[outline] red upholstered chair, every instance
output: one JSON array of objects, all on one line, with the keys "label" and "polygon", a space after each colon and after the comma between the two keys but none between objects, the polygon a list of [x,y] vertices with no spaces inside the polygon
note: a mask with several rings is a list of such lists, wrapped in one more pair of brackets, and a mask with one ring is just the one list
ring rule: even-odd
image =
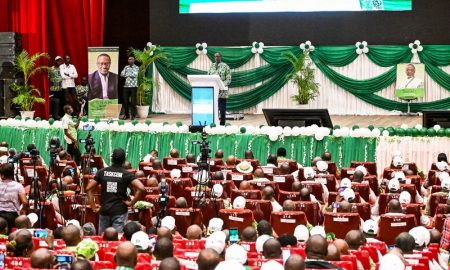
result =
[{"label": "red upholstered chair", "polygon": [[368,175],[370,176],[365,176],[364,179],[366,181],[368,181],[370,187],[377,197],[378,195],[379,197],[380,191],[378,180],[376,175]]},{"label": "red upholstered chair", "polygon": [[256,242],[247,242],[241,241],[239,244],[248,252],[255,253],[257,252],[256,247]]},{"label": "red upholstered chair", "polygon": [[384,255],[387,253],[387,245],[383,242],[369,242],[368,241],[367,246],[375,247],[378,251],[380,251],[381,254]]},{"label": "red upholstered chair", "polygon": [[140,161],[138,167],[139,165],[139,170],[146,171],[144,170],[150,171],[152,168],[152,162],[148,162]]},{"label": "red upholstered chair", "polygon": [[140,210],[131,208],[129,208],[128,220],[133,221],[138,221],[144,226],[147,228],[149,228],[153,226],[152,219],[151,221],[152,216],[152,212],[151,209],[144,209]]},{"label": "red upholstered chair", "polygon": [[437,208],[439,204],[447,203],[446,202],[448,195],[439,193],[433,193],[430,195],[429,202],[429,215],[432,217],[434,217]]},{"label": "red upholstered chair", "polygon": [[413,175],[417,175],[418,171],[417,166],[415,162],[404,162],[403,169],[403,170],[407,171],[405,170],[411,170],[413,171]]},{"label": "red upholstered chair", "polygon": [[218,170],[218,166],[223,166],[225,164],[223,160],[219,158],[211,158],[210,160],[209,158],[210,171],[213,172],[220,170],[219,168]]},{"label": "red upholstered chair", "polygon": [[186,191],[184,191],[186,187],[191,187],[193,186],[192,182],[190,178],[183,178],[173,179],[167,178],[166,181],[168,182],[169,186],[169,195],[176,197],[176,198],[184,196],[185,192]]},{"label": "red upholstered chair", "polygon": [[174,238],[176,239],[173,239],[174,244],[176,245],[181,249],[200,250],[205,248],[206,239],[199,239],[201,240],[193,239],[183,239],[185,238],[178,239]]},{"label": "red upholstered chair", "polygon": [[[400,184],[400,190],[397,192],[400,193],[403,191],[406,191],[410,193],[411,197],[411,202],[415,202],[416,190],[416,186],[413,184]],[[385,188],[385,193],[388,193],[389,191],[387,185]]]},{"label": "red upholstered chair", "polygon": [[235,189],[237,190],[232,190],[231,196],[231,200],[234,201],[235,198],[239,196],[241,196],[245,198],[245,199],[249,199],[260,200],[261,198],[261,191],[259,190],[239,190]]},{"label": "red upholstered chair", "polygon": [[254,219],[258,222],[263,219],[270,221],[271,214],[273,210],[271,202],[266,200],[256,200],[248,199],[247,201],[246,199],[246,204],[245,208],[248,209],[252,210],[253,212]]},{"label": "red upholstered chair", "polygon": [[222,199],[223,198],[230,198],[233,189],[237,189],[236,184],[235,186],[234,181],[230,180],[211,180],[210,185],[211,189],[213,186],[213,185],[218,184],[222,185],[223,189]]},{"label": "red upholstered chair", "polygon": [[205,204],[201,207],[200,208],[202,213],[204,225],[205,223],[206,227],[209,223],[210,219],[215,218],[213,217],[218,217],[219,210],[224,209],[224,204],[223,199],[217,198],[219,199],[206,199]]},{"label": "red upholstered chair", "polygon": [[422,208],[420,204],[410,203],[412,204],[403,204],[402,207],[404,211],[405,214],[410,214],[414,215],[417,224],[420,224],[421,211],[421,207]]},{"label": "red upholstered chair", "polygon": [[270,177],[268,177],[269,180],[273,180],[276,184],[277,183],[280,190],[291,191],[292,189],[292,185],[294,182],[294,176],[290,174],[286,175],[274,175]]},{"label": "red upholstered chair", "polygon": [[360,217],[358,213],[335,213],[329,212],[324,214],[324,228],[326,232],[331,232],[335,234],[336,238],[344,239],[348,231],[353,230],[359,230],[361,224]]},{"label": "red upholstered chair", "polygon": [[[34,165],[31,159],[32,158],[21,158],[19,161],[19,168],[22,176],[24,176],[26,173],[24,166],[29,166],[33,167]],[[38,166],[42,166],[42,162],[39,160],[37,160],[35,165]]]},{"label": "red upholstered chair", "polygon": [[437,176],[438,174],[437,168],[436,170],[430,170],[428,173],[427,180],[428,178],[428,185],[430,186],[437,185],[441,185],[441,183],[440,178]]},{"label": "red upholstered chair", "polygon": [[267,166],[260,166],[260,167],[263,171],[266,177],[269,175],[279,174],[279,169],[277,167]]},{"label": "red upholstered chair", "polygon": [[206,197],[209,198],[211,189],[207,187],[206,189],[202,188],[203,189],[196,190],[196,187],[186,187],[185,189],[184,196],[188,203],[188,205],[193,205],[194,200],[200,196],[202,196],[203,193],[206,192]]},{"label": "red upholstered chair", "polygon": [[100,261],[106,260],[105,259],[105,254],[107,251],[114,250],[122,243],[119,241],[104,241],[102,240],[98,242],[97,243],[99,247],[99,251],[97,253],[98,256]]},{"label": "red upholstered chair", "polygon": [[433,185],[432,187],[431,185],[431,189],[430,193],[432,194],[435,193],[442,191],[442,187],[439,185]]},{"label": "red upholstered chair", "polygon": [[5,261],[4,261],[6,269],[13,269],[17,267],[27,268],[31,268],[31,260],[30,258],[22,257],[11,257],[5,256]]},{"label": "red upholstered chair", "polygon": [[340,179],[348,178],[350,179],[352,178],[355,171],[355,167],[351,166],[352,167],[343,167],[341,168]]},{"label": "red upholstered chair", "polygon": [[315,202],[305,201],[295,201],[296,209],[296,210],[301,211],[305,213],[308,221],[311,224],[315,226],[319,224],[321,219],[320,212],[320,206],[319,204]]},{"label": "red upholstered chair", "polygon": [[328,190],[332,192],[332,191],[336,191],[336,185],[337,183],[336,176],[332,174],[328,174],[330,175],[318,176],[316,175],[315,177],[316,181],[317,181],[327,186]]},{"label": "red upholstered chair", "polygon": [[349,253],[356,256],[363,266],[364,269],[369,270],[371,269],[370,262],[370,256],[368,251],[364,250],[349,250]]},{"label": "red upholstered chair", "polygon": [[190,177],[191,175],[194,171],[198,171],[198,166],[193,164],[178,164],[176,167],[176,168],[181,170],[181,177],[186,178],[186,177]]},{"label": "red upholstered chair", "polygon": [[443,229],[444,222],[447,217],[445,214],[436,214],[434,217],[434,225],[435,229],[439,230],[441,233]]},{"label": "red upholstered chair", "polygon": [[367,202],[369,202],[370,188],[369,184],[361,183],[352,183],[352,185],[351,187],[354,191],[359,193],[361,197],[362,198]]},{"label": "red upholstered chair", "polygon": [[416,220],[414,215],[386,215],[384,214],[380,216],[379,227],[378,239],[385,242],[387,245],[391,245],[395,243],[395,238],[402,232],[407,232],[411,229],[416,226]]},{"label": "red upholstered chair", "polygon": [[248,181],[253,179],[253,175],[250,173],[249,173],[231,172],[226,175],[226,179],[229,180],[233,180],[235,185],[238,186],[244,180]]},{"label": "red upholstered chair", "polygon": [[[433,162],[431,166],[430,170],[438,170],[438,169],[435,162]],[[450,167],[450,163],[448,163],[449,165]]]},{"label": "red upholstered chair", "polygon": [[247,265],[253,269],[258,268],[260,268],[264,263],[272,260],[276,261],[282,265],[284,264],[283,260],[281,259],[265,259],[253,258],[249,258],[247,262]]},{"label": "red upholstered chair", "polygon": [[297,161],[293,160],[283,160],[278,162],[278,166],[280,166],[280,164],[284,163],[288,163],[290,171],[290,173],[292,173],[298,170],[298,166]]},{"label": "red upholstered chair", "polygon": [[[338,192],[329,192],[328,199],[328,203],[330,206],[332,202],[336,202],[336,199],[338,195]],[[355,192],[355,201],[356,203],[360,203],[361,201],[360,196],[358,192]]]},{"label": "red upholstered chair", "polygon": [[304,187],[308,188],[310,190],[311,194],[315,196],[317,200],[321,201],[322,203],[324,200],[324,199],[322,195],[323,191],[322,185],[320,183],[311,181],[304,181],[300,183],[303,189]]},{"label": "red upholstered chair", "polygon": [[357,212],[364,221],[365,221],[371,218],[371,207],[370,203],[366,202],[367,203],[353,203],[353,212]]},{"label": "red upholstered chair", "polygon": [[343,269],[344,270],[353,270],[353,263],[350,261],[330,261],[328,262]]},{"label": "red upholstered chair", "polygon": [[159,195],[160,193],[159,187],[145,187],[146,193],[148,195]]},{"label": "red upholstered chair", "polygon": [[186,159],[182,158],[178,158],[164,157],[163,160],[163,168],[166,170],[171,170],[177,168],[178,168],[177,165],[186,164]]},{"label": "red upholstered chair", "polygon": [[225,165],[218,165],[216,166],[217,170],[222,171],[234,172],[238,172],[236,168],[236,165],[229,165],[223,164]]},{"label": "red upholstered chair", "polygon": [[175,225],[176,223],[177,230],[181,235],[186,236],[186,232],[188,227],[191,225],[196,224],[202,227],[202,215],[200,209],[184,208],[170,208],[169,211],[169,215],[170,215],[175,218]]},{"label": "red upholstered chair", "polygon": [[41,184],[41,191],[45,191],[45,189],[47,186],[47,170],[45,167],[41,166],[36,166],[35,168],[32,166],[24,166],[24,172],[26,173],[21,175],[24,177],[24,186],[32,185],[33,183],[32,179],[34,176],[38,177]]},{"label": "red upholstered chair", "polygon": [[260,164],[259,160],[255,159],[237,159],[236,164],[238,164],[242,162],[242,161],[246,161],[250,163],[253,168],[252,174],[260,165]]},{"label": "red upholstered chair", "polygon": [[[158,181],[159,182],[161,181],[162,177],[166,178],[170,178],[170,171],[166,170],[150,170],[148,174],[150,176],[154,176]],[[144,169],[144,173],[145,175],[145,171]]]},{"label": "red upholstered chair", "polygon": [[[159,203],[160,194],[156,195],[146,195],[145,197],[145,201],[151,202],[153,205],[154,211],[152,211],[152,215],[154,216],[158,214],[159,213],[161,209]],[[171,196],[169,196],[169,198],[166,209],[169,209],[173,207],[175,207],[176,200],[175,197]]]},{"label": "red upholstered chair", "polygon": [[377,263],[379,260],[378,252],[376,247],[367,245],[365,246],[360,246],[360,250],[364,250],[368,252],[370,257],[373,261],[375,263]]},{"label": "red upholstered chair", "polygon": [[223,228],[225,229],[234,228],[238,228],[239,232],[242,232],[244,228],[249,227],[247,226],[252,226],[254,218],[253,217],[253,213],[251,210],[247,209],[221,209],[219,212],[219,216],[224,222]]},{"label": "red upholstered chair", "polygon": [[111,269],[115,269],[115,266],[113,262],[111,261],[90,261],[91,267],[92,265],[93,270]]},{"label": "red upholstered chair", "polygon": [[379,214],[381,215],[385,213],[386,213],[386,209],[388,204],[390,200],[395,199],[399,200],[399,193],[382,193],[384,194],[380,194],[378,201],[379,209]]},{"label": "red upholstered chair", "polygon": [[270,222],[273,228],[278,235],[289,234],[293,235],[296,226],[301,224],[306,225],[307,223],[307,219],[305,213],[300,211],[284,211],[280,212],[275,212],[271,213],[271,217]]},{"label": "red upholstered chair", "polygon": [[298,192],[290,191],[286,191],[280,190],[279,193],[278,197],[278,201],[281,203],[288,199],[292,200],[293,201],[298,201],[300,198],[300,193]]},{"label": "red upholstered chair", "polygon": [[306,259],[306,253],[305,248],[304,246],[300,246],[298,247],[282,247],[282,250],[289,250],[289,251],[291,255],[294,254],[300,255],[303,259]]},{"label": "red upholstered chair", "polygon": [[387,168],[385,168],[383,172],[383,178],[386,179],[390,179],[388,180],[392,179],[393,173],[396,172],[403,172],[403,169]]},{"label": "red upholstered chair", "polygon": [[331,162],[330,161],[326,162],[328,163],[328,170],[327,170],[328,172],[336,177],[337,175],[337,166],[335,162]]},{"label": "red upholstered chair", "polygon": [[341,255],[341,261],[347,261],[352,263],[352,270],[357,270],[358,268],[357,263],[357,259],[355,255],[351,255],[352,254],[348,255]]},{"label": "red upholstered chair", "polygon": [[360,166],[364,166],[367,170],[370,175],[377,175],[377,169],[376,162],[366,162],[352,161],[350,167],[356,168],[356,167]]}]

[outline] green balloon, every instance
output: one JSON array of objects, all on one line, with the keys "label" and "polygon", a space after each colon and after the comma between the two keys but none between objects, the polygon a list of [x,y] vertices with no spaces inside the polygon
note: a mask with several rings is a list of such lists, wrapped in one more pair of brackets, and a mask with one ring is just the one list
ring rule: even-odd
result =
[{"label": "green balloon", "polygon": [[446,133],[444,129],[442,128],[437,131],[437,135],[440,137],[445,137],[446,135]]},{"label": "green balloon", "polygon": [[138,120],[134,119],[133,121],[132,119],[132,124],[135,125],[136,125],[140,122]]},{"label": "green balloon", "polygon": [[390,136],[394,136],[395,135],[395,131],[394,128],[390,127],[389,126],[386,130],[389,132]]},{"label": "green balloon", "polygon": [[446,136],[449,137],[450,137],[450,128],[447,128],[445,131]]},{"label": "green balloon", "polygon": [[183,125],[181,121],[177,121],[176,124],[177,127],[181,127]]},{"label": "green balloon", "polygon": [[88,117],[87,116],[83,116],[81,120],[83,122],[87,122],[88,121]]},{"label": "green balloon", "polygon": [[49,124],[52,125],[54,125],[52,124],[56,121],[52,118],[49,118],[48,121]]},{"label": "green balloon", "polygon": [[100,122],[100,118],[98,117],[97,116],[94,120],[94,124],[95,122],[96,124]]},{"label": "green balloon", "polygon": [[426,136],[427,134],[427,129],[426,128],[422,128],[421,130],[420,128],[419,135],[422,136]]},{"label": "green balloon", "polygon": [[246,128],[245,127],[241,127],[240,130],[240,132],[244,134],[245,132],[246,134]]},{"label": "green balloon", "polygon": [[405,131],[405,135],[408,136],[412,136],[412,128],[407,128]]},{"label": "green balloon", "polygon": [[34,119],[36,122],[41,121],[41,118],[39,117],[37,117]]},{"label": "green balloon", "polygon": [[354,125],[352,128],[352,130],[355,130],[361,128],[357,125]]},{"label": "green balloon", "polygon": [[231,125],[228,121],[227,123],[226,121],[225,126],[231,126]]},{"label": "green balloon", "polygon": [[429,128],[427,131],[427,135],[430,137],[432,137],[436,136],[436,132],[433,128]]},{"label": "green balloon", "polygon": [[418,130],[415,128],[411,128],[411,134],[413,137],[417,137],[419,134],[419,130]]},{"label": "green balloon", "polygon": [[336,129],[340,129],[341,128],[340,125],[334,125],[334,127],[332,128]]},{"label": "green balloon", "polygon": [[125,121],[121,119],[121,120],[118,121],[118,125],[124,125],[125,123]]},{"label": "green balloon", "polygon": [[404,136],[405,134],[405,130],[401,128],[396,128],[395,130],[395,134],[397,134],[397,136]]},{"label": "green balloon", "polygon": [[382,134],[385,129],[382,127],[377,128],[380,130],[380,134]]},{"label": "green balloon", "polygon": [[149,125],[153,122],[149,119],[147,119],[146,121],[145,119],[145,124]]},{"label": "green balloon", "polygon": [[374,128],[374,126],[373,125],[370,125],[369,124],[368,129],[372,131]]},{"label": "green balloon", "polygon": [[17,115],[15,118],[15,120],[21,120],[22,119],[20,115]]}]

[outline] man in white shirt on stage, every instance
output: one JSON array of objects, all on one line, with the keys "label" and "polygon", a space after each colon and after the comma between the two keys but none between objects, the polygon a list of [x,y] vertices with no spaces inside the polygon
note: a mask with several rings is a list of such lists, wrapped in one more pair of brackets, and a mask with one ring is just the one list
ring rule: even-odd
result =
[{"label": "man in white shirt on stage", "polygon": [[71,60],[70,55],[65,55],[64,59],[65,63],[60,66],[60,73],[62,78],[61,87],[63,91],[65,99],[65,105],[70,105],[74,108],[74,112],[77,116],[79,113],[79,108],[77,100],[75,79],[78,77],[77,71],[74,65],[70,64]]},{"label": "man in white shirt on stage", "polygon": [[424,86],[423,80],[419,79],[420,78],[415,77],[415,72],[416,72],[414,64],[407,64],[406,67],[406,72],[407,78],[403,81],[398,84],[396,88],[399,89],[410,89],[423,88]]}]

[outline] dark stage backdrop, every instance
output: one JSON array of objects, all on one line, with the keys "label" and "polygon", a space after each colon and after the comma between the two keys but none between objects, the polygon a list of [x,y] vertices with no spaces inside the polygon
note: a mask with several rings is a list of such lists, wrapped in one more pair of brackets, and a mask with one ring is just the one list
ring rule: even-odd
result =
[{"label": "dark stage backdrop", "polygon": [[[224,45],[228,46],[239,45],[249,45],[254,41],[262,41],[268,45],[295,45],[310,39],[315,45],[346,45],[365,40],[371,45],[382,44],[407,44],[418,38],[423,44],[450,44],[450,18],[449,14],[450,6],[450,0],[413,0],[413,11],[397,12],[325,12],[303,13],[241,14],[178,14],[178,0],[150,0],[150,38],[153,43],[172,46],[191,45],[204,41],[211,45]],[[142,9],[138,16],[147,17],[146,10]],[[120,7],[124,10],[128,7]]]}]

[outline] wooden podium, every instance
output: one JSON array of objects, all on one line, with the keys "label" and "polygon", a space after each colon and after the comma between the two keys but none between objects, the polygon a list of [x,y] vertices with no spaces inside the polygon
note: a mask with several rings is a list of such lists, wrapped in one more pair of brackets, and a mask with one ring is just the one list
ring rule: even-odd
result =
[{"label": "wooden podium", "polygon": [[196,126],[205,124],[208,125],[212,123],[219,123],[218,103],[219,89],[226,89],[223,83],[218,75],[188,75],[187,77],[191,85],[192,89],[191,103],[192,105],[191,111],[192,121],[192,125]]}]

